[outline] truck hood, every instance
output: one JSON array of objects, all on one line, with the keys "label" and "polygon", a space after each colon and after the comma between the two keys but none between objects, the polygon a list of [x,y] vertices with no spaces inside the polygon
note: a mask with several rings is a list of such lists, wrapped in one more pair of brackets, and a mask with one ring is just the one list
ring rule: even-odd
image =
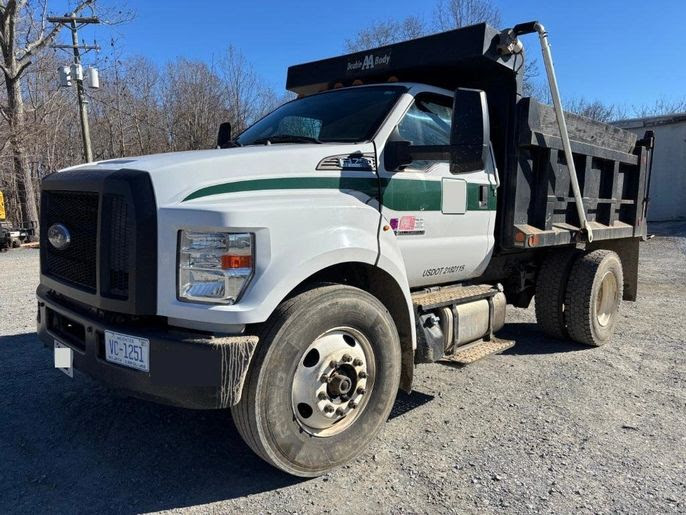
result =
[{"label": "truck hood", "polygon": [[374,149],[371,143],[352,144],[344,143],[327,143],[323,144],[277,144],[197,151],[178,152],[117,159],[85,164],[70,168],[66,170],[93,169],[111,170],[132,169],[145,171],[150,174],[159,207],[177,204],[201,189],[229,182],[259,178],[293,176],[331,175],[331,171],[319,171],[315,169],[321,160],[333,156],[348,155],[356,152],[373,153]]}]

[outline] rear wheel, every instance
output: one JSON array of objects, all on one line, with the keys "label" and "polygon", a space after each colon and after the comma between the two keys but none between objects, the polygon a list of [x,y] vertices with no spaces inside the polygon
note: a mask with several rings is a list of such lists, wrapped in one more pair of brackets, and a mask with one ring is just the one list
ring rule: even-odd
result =
[{"label": "rear wheel", "polygon": [[301,294],[283,303],[267,322],[243,388],[242,399],[231,410],[239,432],[248,445],[260,456],[273,465],[291,474],[306,477],[317,476],[351,460],[366,448],[382,427],[390,412],[396,396],[400,378],[401,352],[398,334],[390,314],[376,298],[359,289],[340,285],[319,287]]},{"label": "rear wheel", "polygon": [[580,253],[577,249],[566,249],[549,254],[544,260],[538,274],[536,286],[535,301],[535,309],[538,326],[548,336],[559,339],[568,339],[568,334],[564,320],[565,297],[569,275],[573,265]]},{"label": "rear wheel", "polygon": [[565,302],[565,318],[570,337],[577,342],[589,345],[600,346],[610,341],[614,331],[623,294],[623,270],[619,256],[614,252],[607,250],[595,250],[577,259],[570,273]]}]

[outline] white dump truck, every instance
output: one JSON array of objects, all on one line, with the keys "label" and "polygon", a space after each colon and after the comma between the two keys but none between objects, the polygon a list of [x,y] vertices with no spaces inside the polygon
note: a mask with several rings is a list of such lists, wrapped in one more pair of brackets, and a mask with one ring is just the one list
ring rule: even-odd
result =
[{"label": "white dump truck", "polygon": [[[652,139],[562,112],[543,26],[530,22],[502,32],[481,24],[362,52],[290,67],[286,87],[298,95],[231,140],[229,125],[221,127],[217,149],[136,157],[85,164],[50,175],[42,183],[41,279],[38,291],[38,335],[54,351],[55,365],[71,375],[75,369],[138,397],[190,408],[230,408],[239,433],[260,457],[290,474],[314,477],[348,461],[364,450],[386,422],[399,388],[410,392],[415,364],[445,360],[468,363],[514,345],[494,335],[505,323],[506,306],[527,307],[535,295],[537,320],[545,334],[597,346],[610,341],[621,300],[636,300],[639,242],[647,236],[645,218]],[[539,32],[555,108],[522,96],[523,47],[518,35]]]}]

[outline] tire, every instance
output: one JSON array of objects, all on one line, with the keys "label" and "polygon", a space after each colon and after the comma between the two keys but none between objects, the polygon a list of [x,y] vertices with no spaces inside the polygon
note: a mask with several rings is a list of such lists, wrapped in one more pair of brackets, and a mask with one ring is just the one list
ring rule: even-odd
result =
[{"label": "tire", "polygon": [[569,275],[575,261],[581,253],[576,249],[565,249],[551,253],[545,258],[539,271],[536,284],[535,303],[536,318],[539,328],[549,337],[560,339],[565,339],[569,337],[564,318],[565,297]]},{"label": "tire", "polygon": [[590,252],[577,259],[570,274],[565,303],[565,320],[570,337],[576,342],[593,346],[600,346],[609,342],[614,332],[623,295],[623,271],[620,258],[615,252],[600,249]]},{"label": "tire", "polygon": [[[280,305],[260,332],[260,341],[244,384],[241,399],[231,410],[239,433],[252,450],[270,464],[292,475],[303,477],[315,477],[352,460],[365,449],[382,428],[392,409],[399,385],[401,366],[401,350],[398,333],[390,314],[379,300],[360,289],[341,285],[325,285],[299,294]],[[339,379],[348,373],[352,393],[344,394]],[[335,413],[330,415],[338,420],[330,426],[325,410],[337,407]],[[351,354],[358,357],[351,361]]]}]

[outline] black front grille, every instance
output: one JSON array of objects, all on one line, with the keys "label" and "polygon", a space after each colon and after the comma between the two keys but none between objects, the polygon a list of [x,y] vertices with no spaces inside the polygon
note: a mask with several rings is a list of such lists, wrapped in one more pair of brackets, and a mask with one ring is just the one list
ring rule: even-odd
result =
[{"label": "black front grille", "polygon": [[[63,171],[46,177],[42,183],[41,238],[41,270],[47,286],[54,291],[77,302],[110,312],[139,315],[156,315],[157,235],[156,202],[151,180],[147,172],[132,170],[86,170]],[[71,232],[71,244],[60,252],[48,242],[49,227],[56,223],[62,223]]]},{"label": "black front grille", "polygon": [[[45,224],[42,233],[44,240],[42,247],[45,253],[44,272],[58,279],[72,283],[88,290],[95,291],[97,284],[97,233],[98,207],[99,197],[97,193],[85,192],[51,191],[44,193]],[[59,223],[63,225],[69,230],[71,242],[64,250],[58,250],[47,242],[47,231],[52,225]]]},{"label": "black front grille", "polygon": [[129,276],[129,232],[127,203],[124,197],[120,195],[108,195],[104,195],[103,210],[103,224],[107,224],[103,229],[103,233],[108,233],[107,258],[109,259],[108,274],[108,294],[125,298],[128,294]]}]

